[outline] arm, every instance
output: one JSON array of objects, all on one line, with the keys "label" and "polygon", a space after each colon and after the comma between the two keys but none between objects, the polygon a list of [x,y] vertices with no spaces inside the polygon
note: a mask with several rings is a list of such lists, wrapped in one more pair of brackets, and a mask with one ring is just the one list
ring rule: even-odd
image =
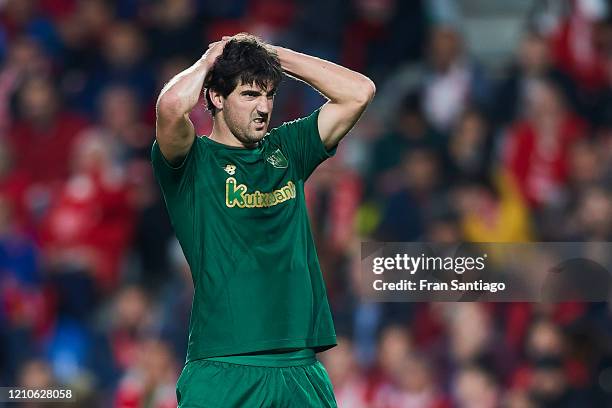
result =
[{"label": "arm", "polygon": [[156,104],[156,138],[160,149],[166,160],[172,164],[179,164],[189,151],[195,139],[195,128],[188,115],[198,102],[205,78],[217,57],[221,54],[226,41],[220,41],[210,44],[205,54],[194,64],[171,79],[161,91]]},{"label": "arm", "polygon": [[327,149],[333,148],[345,136],[358,120],[373,97],[376,89],[374,83],[366,76],[331,62],[280,47],[272,47],[278,54],[282,67],[286,74],[305,82],[325,96],[328,100],[321,109],[318,120],[318,129],[323,143]]}]

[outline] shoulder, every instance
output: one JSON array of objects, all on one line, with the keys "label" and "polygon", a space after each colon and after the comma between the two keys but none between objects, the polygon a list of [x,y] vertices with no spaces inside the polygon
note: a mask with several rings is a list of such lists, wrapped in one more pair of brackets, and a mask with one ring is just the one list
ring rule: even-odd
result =
[{"label": "shoulder", "polygon": [[165,169],[171,171],[183,171],[187,167],[191,167],[191,163],[196,162],[202,154],[206,144],[203,136],[196,136],[189,150],[180,164],[171,164],[164,156],[160,149],[158,141],[155,139],[152,144],[150,157],[153,167],[156,168]]}]

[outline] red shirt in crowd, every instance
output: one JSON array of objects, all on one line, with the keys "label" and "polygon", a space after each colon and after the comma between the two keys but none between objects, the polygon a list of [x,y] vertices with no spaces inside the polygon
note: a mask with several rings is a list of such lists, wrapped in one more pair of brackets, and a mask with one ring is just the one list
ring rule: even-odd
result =
[{"label": "red shirt in crowd", "polygon": [[87,260],[86,265],[91,268],[101,288],[110,289],[117,283],[120,264],[123,255],[131,241],[134,222],[134,210],[131,204],[128,186],[124,184],[121,177],[115,177],[111,174],[79,174],[74,176],[63,185],[42,226],[41,237],[43,248],[59,259],[66,258],[61,254],[77,254]]},{"label": "red shirt in crowd", "polygon": [[66,180],[69,176],[70,164],[69,160],[75,138],[86,126],[87,122],[79,116],[70,113],[64,112],[59,114],[49,126],[38,128],[27,122],[22,121],[15,124],[9,135],[9,141],[11,145],[16,171],[22,171],[28,174],[32,183],[42,183],[46,184]]},{"label": "red shirt in crowd", "polygon": [[514,177],[524,197],[534,207],[547,203],[558,201],[568,180],[568,159],[572,144],[585,135],[586,127],[581,119],[572,115],[566,115],[561,120],[558,131],[553,138],[545,138],[537,133],[536,127],[529,121],[518,122],[510,130],[507,147],[505,165]]}]

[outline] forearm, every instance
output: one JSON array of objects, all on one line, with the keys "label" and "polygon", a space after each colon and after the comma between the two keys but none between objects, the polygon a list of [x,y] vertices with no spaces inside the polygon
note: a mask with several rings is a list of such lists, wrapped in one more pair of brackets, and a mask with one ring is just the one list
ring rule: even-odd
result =
[{"label": "forearm", "polygon": [[198,102],[205,78],[209,70],[209,63],[201,57],[195,64],[175,76],[164,86],[158,98],[156,108],[156,138],[163,155],[171,163],[179,163],[187,153],[195,137],[195,129],[188,115]]},{"label": "forearm", "polygon": [[331,62],[284,48],[280,47],[273,47],[278,55],[282,67],[286,74],[305,82],[317,90],[333,103],[340,104],[349,104],[354,103],[366,105],[374,95],[375,87],[372,81],[367,77],[359,73]]},{"label": "forearm", "polygon": [[197,104],[202,91],[203,84],[206,76],[210,68],[210,63],[203,57],[190,67],[173,77],[164,87],[160,93],[157,102],[158,115],[160,114],[169,116],[182,117],[190,112]]},{"label": "forearm", "polygon": [[366,76],[328,61],[279,47],[274,47],[279,57],[281,66],[286,74],[306,82],[330,100],[322,106],[319,113],[317,126],[322,142],[328,150],[334,147],[350,130],[358,120],[374,96],[376,89],[374,83]]}]

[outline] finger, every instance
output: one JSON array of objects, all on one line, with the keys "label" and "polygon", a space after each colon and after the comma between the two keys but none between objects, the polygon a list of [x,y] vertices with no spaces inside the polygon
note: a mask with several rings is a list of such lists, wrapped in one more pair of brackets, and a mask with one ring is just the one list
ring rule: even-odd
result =
[{"label": "finger", "polygon": [[224,36],[223,35],[222,40],[228,40],[232,37],[228,36]]}]

